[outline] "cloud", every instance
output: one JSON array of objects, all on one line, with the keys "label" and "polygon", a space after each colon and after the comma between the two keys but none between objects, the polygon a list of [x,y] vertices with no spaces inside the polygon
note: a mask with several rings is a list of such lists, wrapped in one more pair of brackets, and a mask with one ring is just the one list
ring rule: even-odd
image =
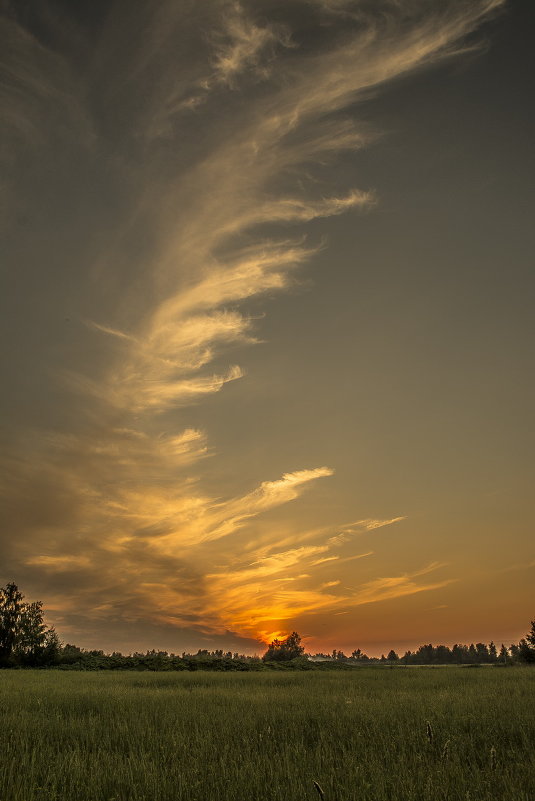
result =
[{"label": "cloud", "polygon": [[[409,27],[401,7],[386,3],[390,23],[400,25],[394,33],[380,14],[370,14],[365,28],[358,24],[330,49],[300,60],[292,49],[275,61],[279,72],[270,89],[229,112],[235,116],[233,126],[208,143],[211,148],[174,177],[171,166],[169,185],[158,187],[152,177],[147,185],[161,194],[158,202],[181,210],[180,221],[171,220],[163,226],[155,273],[165,275],[166,295],[146,310],[140,328],[125,333],[124,366],[94,383],[85,382],[85,388],[110,403],[135,411],[168,409],[215,392],[240,375],[238,366],[228,373],[191,378],[188,373],[204,369],[224,347],[237,342],[253,342],[250,319],[236,308],[220,310],[221,303],[236,304],[260,293],[289,286],[288,272],[311,257],[315,250],[285,240],[261,239],[240,250],[232,242],[254,227],[284,223],[303,223],[375,204],[372,192],[353,188],[343,197],[284,197],[272,185],[306,162],[316,162],[335,149],[362,147],[367,137],[352,123],[325,119],[370,89],[440,56],[498,2],[475,3],[470,10],[454,1],[441,13],[414,3]],[[278,41],[274,26],[260,26],[247,16],[253,9],[233,4],[224,8],[217,40],[214,67],[223,85],[243,70],[255,64],[267,45]],[[101,328],[122,331],[110,321],[101,321]],[[177,264],[181,265],[179,285],[173,292]],[[223,260],[217,253],[223,248],[228,252]]]},{"label": "cloud", "polygon": [[514,564],[500,569],[496,572],[510,572],[521,571],[535,567],[535,560],[533,560],[520,564]]},{"label": "cloud", "polygon": [[26,564],[30,566],[36,566],[48,569],[55,573],[78,568],[84,568],[90,566],[90,561],[88,556],[49,556],[44,555],[40,556],[31,557],[27,560]]},{"label": "cloud", "polygon": [[298,198],[284,198],[270,201],[248,212],[234,220],[229,231],[235,230],[265,223],[279,222],[309,222],[315,219],[337,216],[353,209],[372,206],[375,200],[373,193],[356,190],[352,190],[347,196],[328,198],[315,201],[308,201]]},{"label": "cloud", "polygon": [[323,557],[312,562],[311,566],[319,566],[326,563],[339,560],[340,558],[339,556],[335,555],[333,556]]},{"label": "cloud", "polygon": [[[108,441],[87,443],[83,470],[73,468],[73,461],[80,452],[80,444],[67,439],[56,442],[55,464],[40,473],[44,495],[60,500],[54,487],[62,486],[72,501],[71,515],[62,521],[53,507],[47,516],[25,522],[21,514],[29,488],[35,492],[37,485],[31,474],[18,488],[19,506],[14,513],[23,530],[30,521],[33,534],[17,552],[20,574],[38,587],[46,588],[44,598],[58,627],[62,617],[83,608],[88,631],[101,620],[124,618],[183,628],[217,637],[230,630],[242,638],[268,638],[274,630],[284,632],[287,624],[303,615],[346,609],[436,589],[452,582],[452,578],[430,583],[420,578],[442,566],[434,563],[412,573],[374,579],[352,588],[345,587],[339,576],[329,575],[318,584],[312,571],[338,569],[345,563],[372,555],[371,551],[356,554],[336,553],[341,544],[327,532],[315,532],[315,542],[274,551],[275,537],[268,544],[254,543],[237,558],[236,537],[256,516],[296,500],[314,480],[332,475],[326,467],[297,471],[263,483],[245,495],[223,501],[204,496],[195,482],[186,482],[176,487],[162,482],[168,475],[169,467],[162,471],[162,453],[152,453],[153,440],[136,431],[117,429],[115,443]],[[182,469],[194,452],[205,447],[204,435],[193,428],[179,434],[162,436],[158,441],[167,461]],[[122,481],[114,484],[107,467],[118,469],[117,455],[122,458]],[[142,471],[137,468],[139,455],[147,461]],[[217,553],[215,570],[213,548],[215,542],[221,543]],[[42,501],[37,497],[36,506],[43,515]],[[123,443],[129,443],[130,452],[127,458]],[[131,480],[124,481],[125,469]],[[12,486],[12,502],[17,494]]]},{"label": "cloud", "polygon": [[[290,46],[288,32],[283,26],[269,25],[262,27],[255,24],[247,17],[243,7],[238,3],[231,3],[230,8],[230,13],[226,12],[223,24],[223,29],[218,38],[223,41],[216,45],[214,59],[214,79],[230,86],[234,84],[237,76],[245,70],[253,70],[256,74],[260,72],[261,56],[267,52],[272,55],[276,45]],[[267,67],[263,66],[264,75]]]},{"label": "cloud", "polygon": [[258,488],[242,497],[227,501],[208,504],[201,515],[198,509],[195,521],[190,521],[187,532],[182,525],[177,532],[170,535],[174,548],[186,544],[196,544],[209,542],[228,536],[246,524],[252,517],[296,499],[300,496],[305,485],[319,478],[331,476],[334,471],[325,467],[284,474],[281,479],[263,482]]},{"label": "cloud", "polygon": [[406,516],[399,516],[394,518],[385,520],[369,519],[357,521],[356,523],[351,524],[350,528],[360,528],[369,531],[377,529],[386,526],[391,525],[397,522],[407,519]]},{"label": "cloud", "polygon": [[[318,479],[334,475],[331,467],[299,469],[217,498],[203,488],[203,468],[212,451],[204,427],[188,420],[187,408],[215,398],[231,381],[247,380],[234,350],[258,342],[258,319],[248,306],[295,286],[304,267],[325,246],[315,227],[309,242],[306,225],[331,217],[367,210],[379,202],[373,191],[348,180],[330,186],[323,169],[341,152],[365,148],[376,135],[358,119],[358,102],[390,81],[462,49],[462,41],[501,0],[381,2],[283,4],[276,13],[271,3],[180,3],[164,0],[155,4],[112,3],[102,19],[96,10],[87,31],[72,20],[66,25],[51,3],[33,3],[26,18],[11,4],[3,15],[2,97],[6,121],[1,150],[6,165],[4,191],[12,270],[29,263],[35,284],[29,293],[12,379],[24,400],[7,429],[1,464],[4,531],[1,562],[81,632],[134,621],[215,636],[263,637],[300,615],[379,601],[436,588],[449,582],[420,582],[421,572],[372,579],[346,593],[338,577],[317,574],[371,554],[332,553],[355,535],[406,519],[362,519],[337,532],[302,531],[296,519],[255,544],[253,521],[297,499]],[[40,369],[47,375],[40,396],[30,405],[24,381]],[[63,327],[50,343],[56,317],[66,318],[82,324],[68,338]],[[345,11],[324,27],[323,13]],[[28,231],[21,235],[20,219],[27,220]],[[237,552],[250,561],[237,564]]]},{"label": "cloud", "polygon": [[[318,590],[307,573],[301,579],[289,574],[295,566],[303,566],[312,556],[328,551],[329,545],[304,547],[268,557],[250,566],[207,576],[210,597],[217,599],[221,624],[245,635],[255,633],[266,642],[274,630],[281,634],[288,633],[284,623],[290,620],[297,620],[302,616],[320,612],[333,614],[348,611],[362,605],[383,602],[438,589],[453,583],[457,579],[449,578],[433,582],[420,582],[419,578],[443,567],[440,563],[432,563],[412,573],[373,579],[355,587],[344,587],[340,579],[336,578],[323,582]],[[325,559],[310,561],[310,566],[325,564]],[[361,554],[357,559],[370,554]],[[291,583],[287,583],[289,577],[293,579]]]},{"label": "cloud", "polygon": [[407,516],[399,516],[391,519],[366,519],[357,521],[353,523],[347,524],[342,528],[341,532],[331,538],[329,542],[333,544],[337,544],[341,545],[351,539],[353,535],[375,530],[407,519]]},{"label": "cloud", "polygon": [[413,580],[422,574],[422,570],[411,574],[373,579],[355,590],[351,598],[352,605],[357,606],[400,598],[409,595],[439,589],[454,583],[457,579],[451,578],[436,582],[421,584]]}]

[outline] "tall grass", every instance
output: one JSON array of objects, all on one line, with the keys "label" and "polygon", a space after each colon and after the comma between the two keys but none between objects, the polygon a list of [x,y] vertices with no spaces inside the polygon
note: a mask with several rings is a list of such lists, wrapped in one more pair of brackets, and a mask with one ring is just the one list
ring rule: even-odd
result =
[{"label": "tall grass", "polygon": [[300,801],[319,798],[315,781],[328,801],[535,801],[535,669],[403,669],[385,670],[371,668],[345,673],[179,673],[175,674],[117,673],[86,674],[37,671],[0,671],[0,801]]}]

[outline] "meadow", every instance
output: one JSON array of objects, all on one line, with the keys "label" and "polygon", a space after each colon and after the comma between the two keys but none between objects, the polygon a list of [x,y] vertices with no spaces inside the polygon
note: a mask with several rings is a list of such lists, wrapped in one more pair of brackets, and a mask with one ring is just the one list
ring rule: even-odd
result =
[{"label": "meadow", "polygon": [[321,798],[318,783],[326,801],[496,801],[534,801],[535,795],[535,670],[528,668],[362,668],[340,672],[188,673],[16,671],[0,671],[0,801],[302,801]]}]

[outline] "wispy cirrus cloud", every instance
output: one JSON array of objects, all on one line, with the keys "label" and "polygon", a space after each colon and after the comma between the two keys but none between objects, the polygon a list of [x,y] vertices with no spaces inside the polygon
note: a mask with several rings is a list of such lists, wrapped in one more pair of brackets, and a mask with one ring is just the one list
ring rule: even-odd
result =
[{"label": "wispy cirrus cloud", "polygon": [[354,591],[353,604],[358,605],[388,600],[431,590],[439,589],[455,582],[457,578],[450,578],[429,583],[425,581],[421,583],[415,580],[446,566],[443,564],[434,562],[412,573],[395,576],[377,578],[356,588],[346,588]]},{"label": "wispy cirrus cloud", "polygon": [[[419,593],[440,589],[455,582],[456,578],[447,578],[436,581],[421,581],[420,578],[445,566],[438,563],[432,563],[419,570],[399,575],[376,578],[357,587],[347,587],[337,578],[321,582],[307,572],[296,576],[294,568],[306,570],[326,563],[326,559],[313,559],[317,555],[329,551],[329,545],[304,547],[267,557],[252,565],[242,568],[207,576],[211,594],[220,599],[221,618],[230,629],[254,636],[259,634],[265,642],[287,630],[287,621],[317,613],[334,613],[350,610],[363,605],[388,601]],[[358,554],[355,558],[362,558],[372,554]]]},{"label": "wispy cirrus cloud", "polygon": [[350,541],[355,535],[359,535],[400,522],[407,519],[407,516],[400,516],[390,519],[372,519],[370,518],[357,521],[353,523],[347,524],[342,527],[339,533],[330,538],[329,542],[336,544],[341,544]]},{"label": "wispy cirrus cloud", "polygon": [[372,531],[407,519],[407,516],[399,516],[394,518],[384,520],[370,519],[360,520],[349,525],[348,530],[359,530]]},{"label": "wispy cirrus cloud", "polygon": [[239,74],[247,71],[257,73],[266,77],[269,72],[266,58],[262,64],[261,57],[266,56],[273,58],[274,50],[277,45],[290,46],[289,30],[281,25],[257,25],[248,17],[246,11],[238,2],[229,3],[229,10],[225,9],[225,18],[223,22],[223,29],[217,34],[214,58],[214,79],[231,86]]}]

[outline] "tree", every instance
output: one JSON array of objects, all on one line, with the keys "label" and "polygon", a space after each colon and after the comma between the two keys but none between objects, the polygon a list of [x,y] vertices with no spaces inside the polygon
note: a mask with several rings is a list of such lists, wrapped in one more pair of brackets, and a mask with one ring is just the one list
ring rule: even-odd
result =
[{"label": "tree", "polygon": [[294,631],[287,638],[282,640],[276,639],[271,642],[266,652],[262,658],[264,662],[271,661],[288,661],[304,655],[304,648],[301,644],[301,638],[299,634]]},{"label": "tree", "polygon": [[5,588],[0,588],[0,664],[5,665],[9,665],[13,659],[13,653],[20,637],[22,616],[23,616],[25,606],[22,595],[19,591],[17,585],[11,582],[7,584]]},{"label": "tree", "polygon": [[450,650],[447,646],[443,645],[437,645],[435,651],[435,661],[439,664],[449,664],[452,660],[452,655]]},{"label": "tree", "polygon": [[59,639],[54,629],[48,628],[44,622],[41,601],[26,603],[22,594],[15,583],[8,583],[5,588],[0,588],[0,664],[6,666],[18,664],[36,665],[41,664],[49,664],[57,660],[60,647]]},{"label": "tree", "polygon": [[451,653],[452,662],[456,664],[464,664],[469,662],[469,655],[468,646],[460,644],[454,644]]},{"label": "tree", "polygon": [[399,657],[397,653],[392,649],[391,649],[387,656],[387,660],[390,661],[398,661]]},{"label": "tree", "polygon": [[477,662],[481,663],[485,663],[490,661],[490,657],[489,652],[487,646],[483,643],[479,642],[475,644],[476,652],[476,658]]},{"label": "tree", "polygon": [[46,638],[47,628],[43,620],[42,602],[37,601],[32,603],[26,604],[21,616],[18,640],[15,648],[15,652],[23,662],[25,660],[32,662],[37,661],[44,647]]},{"label": "tree", "polygon": [[517,656],[520,661],[528,663],[535,663],[535,648],[532,648],[528,643],[525,638],[522,638],[518,646],[518,652]]},{"label": "tree", "polygon": [[517,661],[519,657],[519,645],[512,643],[509,648],[509,652],[512,660]]},{"label": "tree", "polygon": [[520,661],[528,663],[535,663],[535,620],[531,620],[531,627],[524,639],[523,637],[518,645],[517,657]]},{"label": "tree", "polygon": [[504,644],[502,642],[499,654],[499,659],[500,663],[507,664],[509,660],[509,655],[508,650]]},{"label": "tree", "polygon": [[58,635],[53,627],[46,630],[43,646],[39,658],[40,663],[44,665],[58,664],[61,659],[62,644]]},{"label": "tree", "polygon": [[434,648],[432,644],[424,644],[419,647],[415,655],[415,659],[414,660],[416,664],[430,664],[433,662],[434,654]]},{"label": "tree", "polygon": [[61,652],[61,662],[68,665],[74,664],[77,662],[81,662],[83,657],[83,653],[81,649],[77,646],[73,644],[67,643],[63,648]]}]

